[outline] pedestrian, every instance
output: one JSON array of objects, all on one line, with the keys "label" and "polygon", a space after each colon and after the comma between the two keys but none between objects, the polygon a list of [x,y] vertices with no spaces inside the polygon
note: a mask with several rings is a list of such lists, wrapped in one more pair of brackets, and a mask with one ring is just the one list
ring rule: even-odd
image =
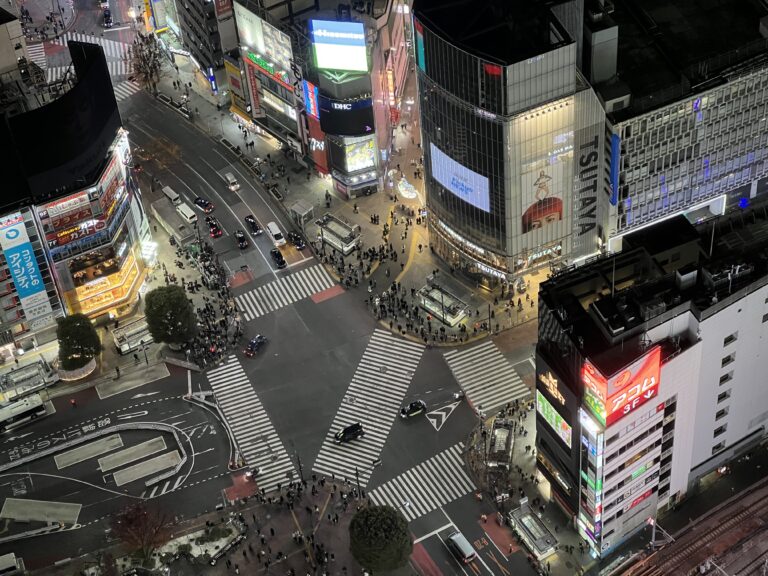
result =
[{"label": "pedestrian", "polygon": [[270,528],[270,533],[273,538],[275,535],[275,531],[273,527]]},{"label": "pedestrian", "polygon": [[483,523],[487,523],[487,516],[486,514],[482,514],[481,517],[481,519]]}]

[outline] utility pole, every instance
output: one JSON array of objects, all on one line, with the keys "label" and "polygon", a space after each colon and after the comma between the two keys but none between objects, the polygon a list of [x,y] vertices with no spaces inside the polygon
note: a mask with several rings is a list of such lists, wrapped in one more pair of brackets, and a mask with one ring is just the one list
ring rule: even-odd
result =
[{"label": "utility pole", "polygon": [[357,483],[358,498],[360,497],[361,491],[359,473],[358,467],[356,465],[355,469],[356,485]]}]

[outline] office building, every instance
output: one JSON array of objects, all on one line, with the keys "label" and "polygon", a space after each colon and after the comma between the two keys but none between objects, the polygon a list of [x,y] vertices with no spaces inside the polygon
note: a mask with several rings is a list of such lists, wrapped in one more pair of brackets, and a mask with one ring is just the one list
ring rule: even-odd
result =
[{"label": "office building", "polygon": [[681,213],[695,223],[750,203],[768,190],[766,153],[765,102],[768,85],[768,24],[766,7],[742,0],[729,0],[703,11],[691,0],[652,3],[569,0],[558,2],[533,2],[523,7],[496,0],[476,4],[468,0],[447,4],[434,0],[414,0],[413,17],[431,241],[436,253],[458,270],[492,287],[543,267],[554,269],[582,261],[607,249],[618,251],[624,234]]},{"label": "office building", "polygon": [[132,165],[127,135],[123,130],[103,51],[98,45],[69,42],[75,73],[50,88],[24,82],[22,67],[0,77],[3,103],[0,125],[1,160],[5,191],[0,209],[0,331],[5,352],[26,348],[55,338],[55,318],[64,314],[81,312],[93,317],[118,318],[132,311],[154,252]]},{"label": "office building", "polygon": [[762,375],[768,370],[764,341],[768,334],[768,222],[765,201],[694,228],[682,214],[625,236],[623,252],[594,258],[582,266],[561,271],[541,286],[536,371],[536,441],[538,470],[549,480],[553,500],[566,512],[596,555],[605,556],[663,511],[680,502],[705,477],[716,474],[732,460],[752,450],[768,437],[768,396]]}]

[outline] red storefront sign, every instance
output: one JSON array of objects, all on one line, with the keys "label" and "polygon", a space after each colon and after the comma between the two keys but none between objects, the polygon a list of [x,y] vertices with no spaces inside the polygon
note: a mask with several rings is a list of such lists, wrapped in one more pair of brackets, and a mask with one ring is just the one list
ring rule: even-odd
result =
[{"label": "red storefront sign", "polygon": [[319,172],[325,174],[329,173],[327,153],[327,148],[325,140],[325,134],[322,130],[319,120],[313,117],[308,115],[307,120],[309,131],[309,141],[308,145],[313,162]]},{"label": "red storefront sign", "polygon": [[651,399],[657,396],[660,378],[661,347],[656,346],[643,357],[609,380],[607,386],[609,393],[614,392],[608,399],[607,404],[606,426],[611,425]]},{"label": "red storefront sign", "polygon": [[86,207],[79,210],[67,213],[55,218],[51,219],[51,224],[54,230],[63,230],[76,224],[83,220],[91,217],[92,213],[90,207]]}]

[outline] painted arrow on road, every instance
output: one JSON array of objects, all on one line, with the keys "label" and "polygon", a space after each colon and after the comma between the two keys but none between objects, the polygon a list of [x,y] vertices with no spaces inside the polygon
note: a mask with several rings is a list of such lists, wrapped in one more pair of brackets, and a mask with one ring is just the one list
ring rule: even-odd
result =
[{"label": "painted arrow on road", "polygon": [[17,436],[13,436],[4,441],[3,443],[7,443],[12,441],[21,439],[25,437],[34,434],[31,432],[23,434]]},{"label": "painted arrow on road", "polygon": [[132,399],[137,399],[146,397],[161,393],[158,391],[154,391],[156,392],[140,393],[135,395],[130,398]]},{"label": "painted arrow on road", "polygon": [[459,404],[461,402],[455,402],[436,410],[427,413],[426,416],[435,429],[439,431],[445,422]]},{"label": "painted arrow on road", "polygon": [[141,412],[137,412],[126,414],[120,415],[116,418],[123,420],[121,419],[131,419],[141,417],[148,415],[148,411],[139,411]]}]

